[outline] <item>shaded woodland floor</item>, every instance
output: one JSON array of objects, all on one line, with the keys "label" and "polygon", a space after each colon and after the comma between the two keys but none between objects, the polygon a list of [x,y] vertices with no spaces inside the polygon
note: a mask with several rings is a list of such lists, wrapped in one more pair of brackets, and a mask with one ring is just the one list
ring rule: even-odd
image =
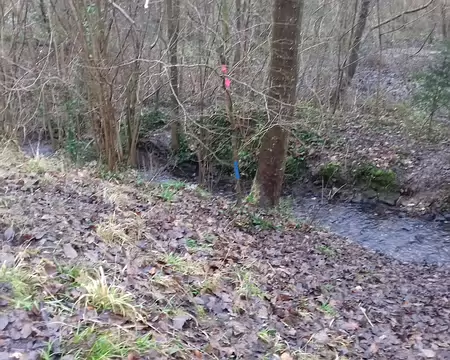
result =
[{"label": "shaded woodland floor", "polygon": [[248,206],[237,209],[224,198],[214,197],[198,188],[175,182],[159,185],[144,183],[136,174],[128,173],[120,179],[103,180],[95,169],[71,169],[58,159],[29,159],[10,148],[1,152],[0,171],[0,229],[2,236],[0,259],[0,359],[270,359],[450,359],[450,298],[450,268],[401,264],[332,235],[303,226],[285,212],[262,214]]}]

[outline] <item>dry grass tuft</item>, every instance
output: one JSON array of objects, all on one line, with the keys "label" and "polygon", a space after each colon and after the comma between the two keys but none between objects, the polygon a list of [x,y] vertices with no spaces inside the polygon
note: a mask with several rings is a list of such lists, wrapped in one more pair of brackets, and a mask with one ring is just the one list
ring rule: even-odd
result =
[{"label": "dry grass tuft", "polygon": [[97,225],[96,229],[96,233],[102,240],[109,245],[116,244],[122,245],[127,243],[131,243],[132,241],[131,237],[127,233],[125,224],[121,224],[116,221],[115,215],[112,215],[109,219]]},{"label": "dry grass tuft", "polygon": [[82,304],[86,307],[91,306],[100,311],[111,311],[116,314],[131,318],[136,320],[141,318],[141,315],[138,306],[134,304],[134,296],[117,285],[109,284],[106,276],[102,267],[100,267],[93,277],[84,272],[78,280],[80,284],[85,290],[85,294],[81,295],[77,302],[77,303]]},{"label": "dry grass tuft", "polygon": [[130,198],[125,192],[123,188],[115,186],[108,186],[108,185],[103,188],[102,194],[103,198],[106,203],[114,205],[118,207],[124,207],[132,203],[131,199]]}]

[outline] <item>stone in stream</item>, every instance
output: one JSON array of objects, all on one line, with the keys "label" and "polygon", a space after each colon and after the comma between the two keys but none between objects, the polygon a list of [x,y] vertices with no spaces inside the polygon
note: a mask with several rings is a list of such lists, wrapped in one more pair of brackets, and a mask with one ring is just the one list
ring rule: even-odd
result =
[{"label": "stone in stream", "polygon": [[391,206],[396,206],[398,200],[400,196],[400,194],[398,193],[383,193],[379,195],[379,201],[383,203],[384,204]]}]

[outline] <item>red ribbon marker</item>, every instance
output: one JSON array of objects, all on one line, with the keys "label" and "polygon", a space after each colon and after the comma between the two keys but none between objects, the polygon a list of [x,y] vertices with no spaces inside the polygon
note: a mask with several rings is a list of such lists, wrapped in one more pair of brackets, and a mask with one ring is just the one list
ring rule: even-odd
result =
[{"label": "red ribbon marker", "polygon": [[221,67],[222,72],[225,77],[224,84],[225,84],[225,88],[228,89],[231,87],[231,80],[226,76],[228,72],[228,70],[227,65],[223,64]]}]

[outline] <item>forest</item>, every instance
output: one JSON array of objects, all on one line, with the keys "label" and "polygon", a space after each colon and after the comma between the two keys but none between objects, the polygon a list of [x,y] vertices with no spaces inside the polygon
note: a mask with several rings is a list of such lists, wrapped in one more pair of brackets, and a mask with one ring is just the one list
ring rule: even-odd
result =
[{"label": "forest", "polygon": [[225,359],[307,360],[324,359],[450,359],[450,0],[0,0],[0,360]]}]

